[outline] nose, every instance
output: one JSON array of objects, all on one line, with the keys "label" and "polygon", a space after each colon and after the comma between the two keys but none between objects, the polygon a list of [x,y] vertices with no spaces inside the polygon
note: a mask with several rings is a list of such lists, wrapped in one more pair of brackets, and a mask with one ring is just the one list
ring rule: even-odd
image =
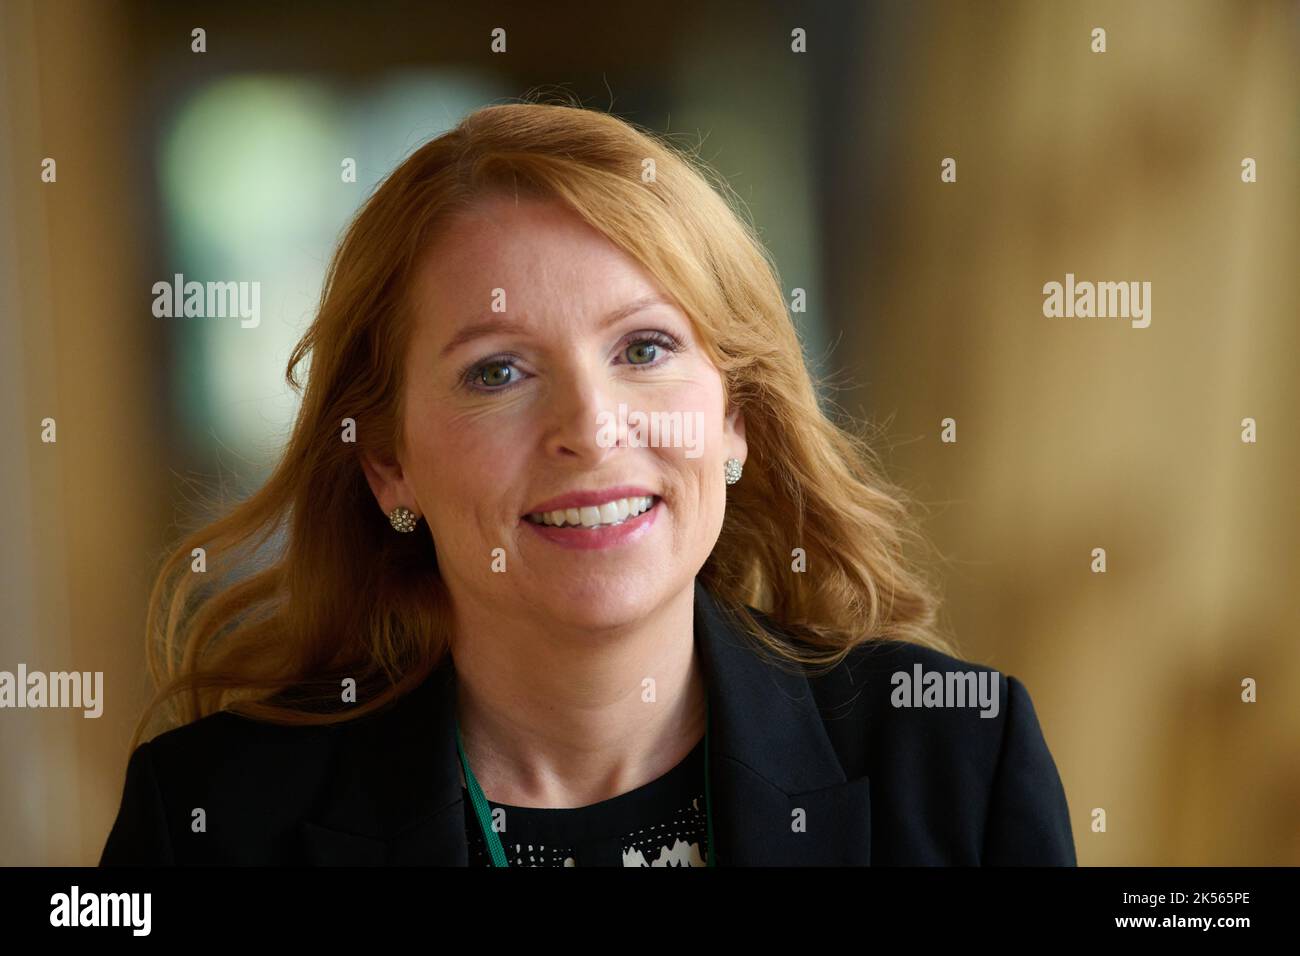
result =
[{"label": "nose", "polygon": [[[613,451],[621,436],[617,431],[617,416],[610,383],[596,370],[574,363],[558,373],[547,397],[548,406],[545,413],[547,428],[545,443],[548,456],[569,461],[589,468],[599,466]],[[613,423],[602,428],[602,423],[607,420]]]}]

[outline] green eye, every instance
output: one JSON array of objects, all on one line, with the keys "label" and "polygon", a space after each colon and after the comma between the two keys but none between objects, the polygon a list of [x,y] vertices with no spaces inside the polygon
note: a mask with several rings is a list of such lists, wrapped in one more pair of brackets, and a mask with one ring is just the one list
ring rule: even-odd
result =
[{"label": "green eye", "polygon": [[[641,341],[633,344],[627,349],[627,353],[632,364],[647,364],[653,362],[657,353],[657,345],[652,342]],[[639,360],[635,357],[639,350],[644,356],[644,360]]]},{"label": "green eye", "polygon": [[484,385],[492,387],[503,385],[510,381],[509,364],[500,362],[493,362],[480,367],[479,372],[479,381]]}]

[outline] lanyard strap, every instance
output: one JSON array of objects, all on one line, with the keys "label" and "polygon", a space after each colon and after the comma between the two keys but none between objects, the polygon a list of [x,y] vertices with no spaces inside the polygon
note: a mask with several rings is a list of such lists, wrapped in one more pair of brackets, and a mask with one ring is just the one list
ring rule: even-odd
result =
[{"label": "lanyard strap", "polygon": [[[508,867],[508,861],[498,834],[491,825],[488,802],[473,774],[464,751],[459,725],[456,720],[457,747],[471,800],[493,863],[494,867]],[[716,857],[711,798],[709,763],[709,709],[706,697],[705,756],[706,821],[707,831],[707,866],[712,867],[716,865]]]}]

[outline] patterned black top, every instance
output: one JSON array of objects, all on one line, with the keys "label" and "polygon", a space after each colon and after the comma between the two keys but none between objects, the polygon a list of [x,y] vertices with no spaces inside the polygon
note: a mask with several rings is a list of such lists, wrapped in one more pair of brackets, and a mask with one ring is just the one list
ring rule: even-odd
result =
[{"label": "patterned black top", "polygon": [[[504,809],[504,829],[499,835],[509,866],[706,866],[708,853],[704,769],[704,739],[669,772],[634,790],[586,807],[563,809],[516,807],[488,801],[490,810]],[[491,866],[491,859],[467,789],[462,786],[471,866]]]}]

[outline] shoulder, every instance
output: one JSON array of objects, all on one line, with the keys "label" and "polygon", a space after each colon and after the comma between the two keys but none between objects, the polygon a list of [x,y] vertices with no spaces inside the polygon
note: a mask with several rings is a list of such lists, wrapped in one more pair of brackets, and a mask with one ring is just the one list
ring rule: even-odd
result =
[{"label": "shoulder", "polygon": [[899,862],[1076,864],[1075,852],[1065,792],[1025,683],[988,665],[961,659],[929,647],[896,640],[875,640],[856,646],[839,665],[826,673],[809,672],[808,680],[826,731],[849,775],[871,778],[876,856],[885,863],[894,855]]},{"label": "shoulder", "polygon": [[[330,723],[285,723],[256,719],[226,709],[156,735],[147,744],[155,767],[176,779],[198,779],[225,774],[234,769],[272,774],[302,771],[311,764],[325,760],[340,741],[381,736],[411,710],[419,687],[391,700],[383,708]],[[330,709],[298,702],[315,700],[290,690],[276,697],[288,709],[304,715],[342,714],[345,707]]]},{"label": "shoulder", "polygon": [[291,859],[297,823],[311,809],[328,777],[342,725],[289,726],[258,721],[225,710],[167,731],[138,746],[129,756],[119,810],[101,856],[100,865],[199,863],[237,864]]},{"label": "shoulder", "polygon": [[138,763],[151,775],[163,805],[173,811],[181,807],[188,815],[196,809],[254,805],[270,806],[272,793],[283,804],[309,792],[312,781],[324,771],[339,731],[337,726],[290,726],[255,720],[223,710],[156,736],[133,752],[127,772]]},{"label": "shoulder", "polygon": [[329,739],[328,728],[320,725],[293,726],[257,720],[229,711],[220,711],[159,734],[142,746],[149,748],[153,762],[176,775],[184,775],[190,770],[202,775],[209,770],[226,766],[233,761],[244,763],[272,760],[280,761],[293,756],[305,757]]},{"label": "shoulder", "polygon": [[187,802],[204,797],[237,799],[274,792],[280,800],[292,800],[297,793],[307,794],[324,780],[340,749],[364,750],[399,731],[398,724],[411,724],[409,694],[373,712],[329,723],[283,723],[256,719],[225,709],[155,736],[136,751],[147,750],[147,760],[158,779],[163,795],[182,794]]},{"label": "shoulder", "polygon": [[[913,742],[931,746],[967,746],[981,742],[997,749],[1012,698],[1029,699],[1022,682],[988,665],[966,660],[924,645],[893,639],[869,639],[855,645],[834,668],[803,668],[827,731],[849,743],[873,737],[878,745],[924,732],[927,740]],[[806,651],[812,646],[765,614],[750,609],[754,617],[769,633]]]},{"label": "shoulder", "polygon": [[1011,705],[1028,698],[1021,683],[989,666],[961,659],[928,647],[896,640],[875,640],[856,646],[839,665],[828,671],[811,670],[807,676],[827,731],[838,746],[844,745],[848,765],[860,765],[898,759],[905,753],[910,764],[950,764],[954,754],[965,754],[959,766],[971,772],[993,767],[1000,749]]}]

